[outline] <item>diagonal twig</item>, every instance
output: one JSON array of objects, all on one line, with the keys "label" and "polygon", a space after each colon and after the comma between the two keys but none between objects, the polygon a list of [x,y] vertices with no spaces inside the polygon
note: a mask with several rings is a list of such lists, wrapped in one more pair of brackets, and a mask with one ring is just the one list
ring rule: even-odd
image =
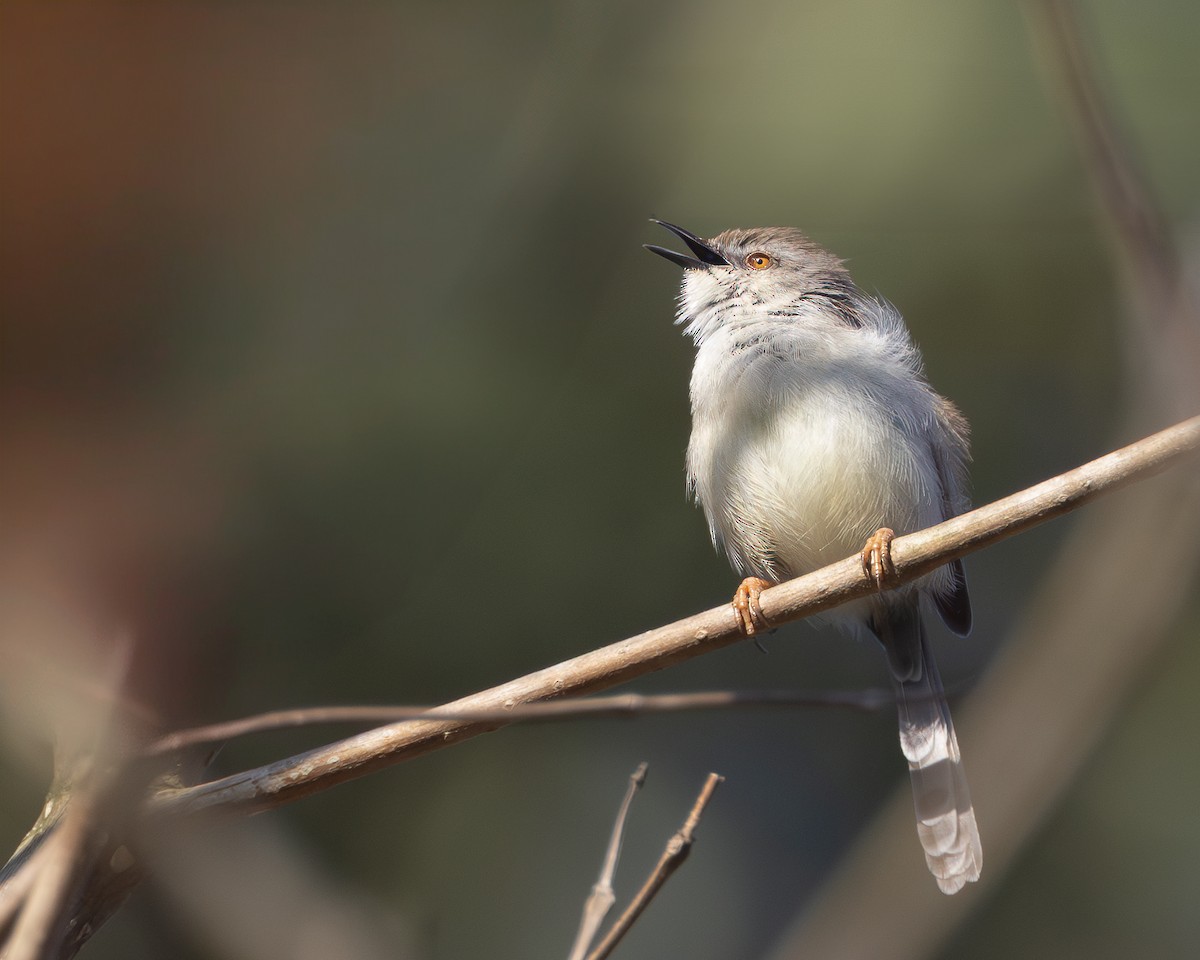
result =
[{"label": "diagonal twig", "polygon": [[1079,154],[1090,177],[1098,211],[1106,224],[1119,262],[1126,268],[1127,287],[1135,307],[1125,315],[1125,361],[1131,364],[1143,402],[1151,398],[1161,409],[1186,411],[1196,398],[1200,365],[1200,334],[1194,288],[1189,287],[1170,226],[1145,179],[1136,155],[1105,93],[1086,37],[1079,5],[1071,0],[1030,0],[1024,6],[1033,41],[1041,48],[1043,62],[1053,76],[1052,88],[1062,101],[1064,113],[1075,134]]},{"label": "diagonal twig", "polygon": [[625,822],[634,796],[644,783],[648,764],[642,761],[630,777],[626,792],[613,827],[600,875],[586,902],[575,942],[569,955],[569,960],[582,960],[595,937],[601,923],[615,901],[612,882],[620,852]]},{"label": "diagonal twig", "polygon": [[1045,46],[1044,60],[1057,77],[1056,91],[1064,100],[1064,111],[1077,136],[1080,155],[1091,176],[1101,211],[1110,219],[1123,256],[1132,261],[1141,274],[1152,276],[1155,284],[1165,288],[1175,284],[1179,267],[1168,225],[1150,193],[1135,156],[1102,91],[1083,34],[1076,4],[1070,0],[1037,0],[1024,6],[1033,27],[1033,39]]},{"label": "diagonal twig", "polygon": [[715,773],[710,773],[700,791],[683,825],[669,840],[658,862],[638,893],[593,951],[587,956],[587,960],[603,960],[607,958],[667,881],[686,859],[690,852],[696,828],[716,788],[724,782],[724,778]]}]

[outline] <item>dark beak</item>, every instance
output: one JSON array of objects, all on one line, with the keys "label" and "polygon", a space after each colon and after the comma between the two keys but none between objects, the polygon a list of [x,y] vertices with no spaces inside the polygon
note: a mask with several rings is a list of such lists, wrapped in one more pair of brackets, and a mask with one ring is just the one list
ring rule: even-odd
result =
[{"label": "dark beak", "polygon": [[652,218],[651,222],[659,224],[683,240],[695,255],[695,259],[660,246],[649,244],[644,245],[646,249],[667,259],[685,269],[706,269],[710,266],[728,265],[728,261],[706,242],[689,231],[673,224]]}]

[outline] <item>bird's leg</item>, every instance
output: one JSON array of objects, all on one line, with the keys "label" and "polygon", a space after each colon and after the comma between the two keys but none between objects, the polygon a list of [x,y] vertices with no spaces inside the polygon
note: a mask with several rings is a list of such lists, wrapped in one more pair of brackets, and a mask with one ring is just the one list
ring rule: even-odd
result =
[{"label": "bird's leg", "polygon": [[860,554],[862,566],[865,574],[873,581],[879,591],[885,590],[888,581],[896,576],[896,570],[891,557],[891,545],[895,535],[893,530],[883,526],[868,538]]},{"label": "bird's leg", "polygon": [[764,590],[776,585],[772,582],[756,577],[748,577],[743,580],[735,593],[732,604],[741,626],[743,633],[747,636],[753,636],[757,631],[770,629],[760,609],[760,594]]}]

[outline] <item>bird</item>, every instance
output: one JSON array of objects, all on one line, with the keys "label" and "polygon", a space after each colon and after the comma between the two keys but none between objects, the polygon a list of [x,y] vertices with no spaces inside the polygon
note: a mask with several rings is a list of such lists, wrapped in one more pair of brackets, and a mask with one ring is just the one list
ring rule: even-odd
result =
[{"label": "bird", "polygon": [[911,583],[892,586],[891,539],[938,523],[967,510],[968,423],[955,406],[932,388],[924,375],[922,358],[897,308],[857,287],[843,261],[793,227],[731,228],[708,240],[667,221],[652,220],[682,240],[690,255],[648,243],[645,248],[684,269],[676,319],[697,348],[690,383],[691,433],[686,456],[688,490],[704,511],[713,543],[743,579],[732,601],[742,631],[749,636],[768,628],[758,600],[763,589],[857,554],[877,590],[822,616],[851,635],[875,637],[885,651],[898,705],[900,746],[909,768],[919,837],[929,869],[943,893],[954,894],[981,875],[982,847],[955,731],[925,624],[934,612],[954,635],[967,636],[973,620],[963,564],[958,559]]}]

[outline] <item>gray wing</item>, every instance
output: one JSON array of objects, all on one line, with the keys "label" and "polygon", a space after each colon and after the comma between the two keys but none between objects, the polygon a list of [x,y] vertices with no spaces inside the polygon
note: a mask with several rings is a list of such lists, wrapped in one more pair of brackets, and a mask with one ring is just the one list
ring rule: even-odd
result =
[{"label": "gray wing", "polygon": [[[968,425],[953,403],[939,397],[938,423],[941,433],[940,442],[932,444],[933,460],[937,469],[942,499],[942,518],[950,519],[970,507],[966,491],[966,463],[968,455],[967,439]],[[972,628],[973,616],[964,568],[961,560],[956,559],[948,565],[952,578],[951,588],[934,596],[935,608],[948,629],[958,636],[967,636]]]}]

